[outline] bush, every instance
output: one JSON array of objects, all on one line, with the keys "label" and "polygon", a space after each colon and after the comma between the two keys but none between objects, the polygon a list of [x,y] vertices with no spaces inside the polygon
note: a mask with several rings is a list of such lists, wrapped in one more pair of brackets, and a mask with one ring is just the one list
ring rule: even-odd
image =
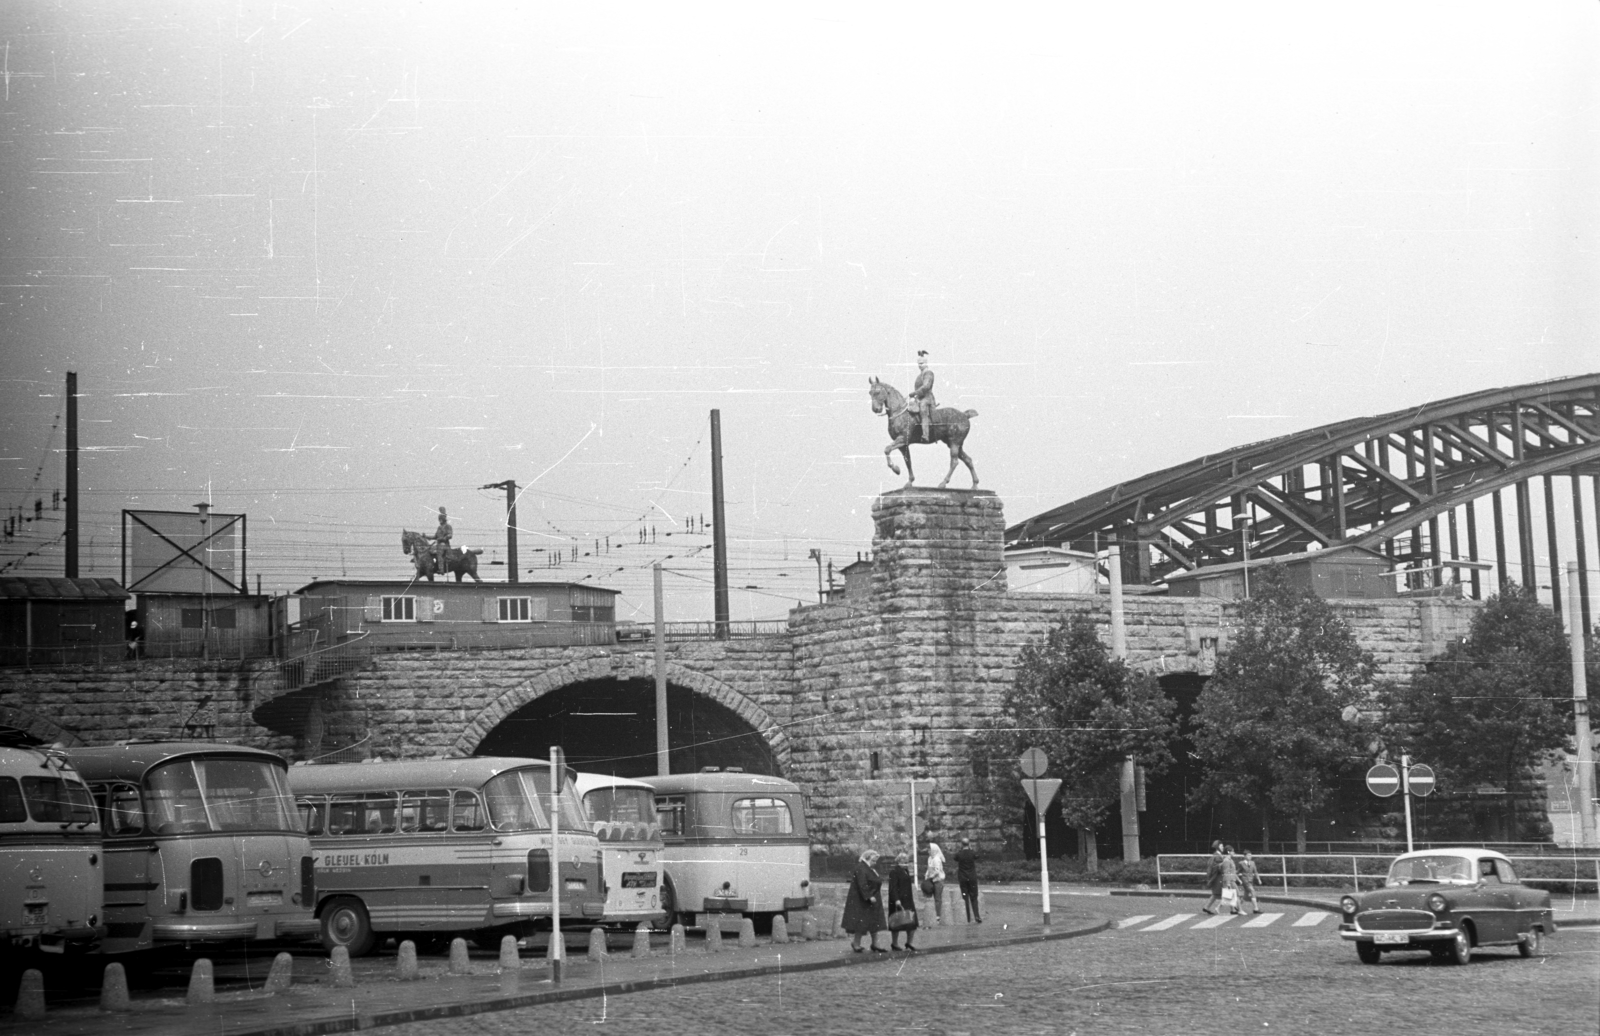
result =
[{"label": "bush", "polygon": [[[1101,859],[1098,871],[1086,872],[1082,861],[1075,857],[1050,858],[1047,864],[1051,881],[1106,884],[1130,886],[1149,884],[1153,886],[1156,880],[1156,864],[1154,858],[1129,863],[1119,859]],[[1012,858],[980,859],[978,869],[979,882],[983,884],[1038,881],[1039,865],[1037,859]]]}]

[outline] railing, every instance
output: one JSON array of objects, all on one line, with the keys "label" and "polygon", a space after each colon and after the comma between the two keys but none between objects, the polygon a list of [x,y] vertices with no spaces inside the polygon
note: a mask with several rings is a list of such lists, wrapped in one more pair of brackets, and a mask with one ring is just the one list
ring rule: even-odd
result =
[{"label": "railing", "polygon": [[[1382,885],[1395,854],[1354,853],[1342,854],[1309,854],[1265,854],[1253,856],[1262,884],[1279,884],[1286,895],[1292,882],[1302,886],[1348,888],[1360,891],[1365,878],[1369,889]],[[1600,857],[1575,855],[1568,851],[1567,855],[1539,854],[1505,854],[1516,867],[1523,883],[1536,887],[1555,885],[1567,887],[1574,893],[1600,890]],[[1196,879],[1192,882],[1181,880],[1176,884],[1203,885],[1209,856],[1201,854],[1162,854],[1157,856],[1157,889],[1163,889],[1175,879]],[[1276,861],[1276,870],[1272,869],[1270,861]],[[1565,870],[1567,875],[1554,873]]]},{"label": "railing", "polygon": [[[759,620],[722,623],[728,639],[782,636],[788,632],[788,620]],[[718,623],[714,622],[668,622],[663,624],[666,641],[705,640],[717,639]],[[616,627],[616,639],[621,642],[654,640],[654,625],[649,623],[619,623]]]},{"label": "railing", "polygon": [[[371,657],[372,649],[364,634],[359,637],[322,647],[312,647],[305,652],[283,660],[277,666],[280,694],[336,679],[363,666]],[[316,642],[315,631],[310,632],[312,643]]]}]

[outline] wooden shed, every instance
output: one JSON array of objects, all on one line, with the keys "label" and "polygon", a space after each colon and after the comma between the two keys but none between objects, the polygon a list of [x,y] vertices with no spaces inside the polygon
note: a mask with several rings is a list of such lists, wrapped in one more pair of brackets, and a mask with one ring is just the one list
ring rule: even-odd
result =
[{"label": "wooden shed", "polygon": [[373,650],[425,647],[474,648],[615,644],[615,599],[621,591],[568,582],[502,583],[417,582],[409,580],[317,580],[299,589],[298,639],[311,638],[320,648],[360,635]]},{"label": "wooden shed", "polygon": [[1309,590],[1321,597],[1331,599],[1364,599],[1395,598],[1397,593],[1389,559],[1374,551],[1354,546],[1336,546],[1321,550],[1204,567],[1167,576],[1166,582],[1171,596],[1237,599],[1244,597],[1246,563],[1252,578],[1263,568],[1278,567],[1284,571],[1291,585]]},{"label": "wooden shed", "polygon": [[139,629],[139,655],[149,658],[238,658],[263,657],[272,653],[270,597],[238,594],[158,593],[137,593],[134,612]]},{"label": "wooden shed", "polygon": [[0,665],[15,666],[105,663],[122,661],[128,654],[125,617],[127,593],[115,579],[5,576],[0,577]]}]

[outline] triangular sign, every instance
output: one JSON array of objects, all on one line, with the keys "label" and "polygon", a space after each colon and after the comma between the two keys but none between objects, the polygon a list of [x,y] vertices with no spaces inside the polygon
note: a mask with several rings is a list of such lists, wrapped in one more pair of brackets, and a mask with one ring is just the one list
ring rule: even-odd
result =
[{"label": "triangular sign", "polygon": [[1041,813],[1049,806],[1058,793],[1062,783],[1061,779],[1023,779],[1021,783],[1030,800],[1033,804],[1036,812]]}]

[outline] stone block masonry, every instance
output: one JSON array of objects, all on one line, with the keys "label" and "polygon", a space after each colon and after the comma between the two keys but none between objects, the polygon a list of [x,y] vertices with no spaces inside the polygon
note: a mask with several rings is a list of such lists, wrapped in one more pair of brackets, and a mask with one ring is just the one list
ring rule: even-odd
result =
[{"label": "stone block masonry", "polygon": [[[784,774],[806,790],[814,851],[853,858],[866,845],[886,852],[909,844],[908,778],[932,779],[919,793],[918,828],[946,841],[967,833],[992,850],[1009,819],[997,815],[973,766],[973,734],[994,721],[1022,649],[1070,613],[1091,615],[1109,635],[1109,599],[1102,595],[1010,593],[1003,563],[1004,514],[999,498],[987,491],[908,489],[887,493],[873,504],[873,567],[869,593],[849,601],[794,609],[785,635],[726,641],[672,642],[667,649],[668,683],[724,705],[766,741]],[[268,730],[252,717],[277,691],[272,662],[204,663],[179,660],[28,670],[0,669],[0,722],[51,740],[103,743],[124,738],[181,736],[186,725],[296,758],[317,757],[330,745],[381,758],[469,754],[506,718],[543,695],[586,681],[654,678],[653,650],[635,645],[383,654],[321,691],[299,730]],[[1157,674],[1209,674],[1237,625],[1236,607],[1218,599],[1129,596],[1125,602],[1129,662]],[[1404,683],[1452,639],[1463,634],[1478,605],[1468,600],[1333,601],[1387,679]]]}]

